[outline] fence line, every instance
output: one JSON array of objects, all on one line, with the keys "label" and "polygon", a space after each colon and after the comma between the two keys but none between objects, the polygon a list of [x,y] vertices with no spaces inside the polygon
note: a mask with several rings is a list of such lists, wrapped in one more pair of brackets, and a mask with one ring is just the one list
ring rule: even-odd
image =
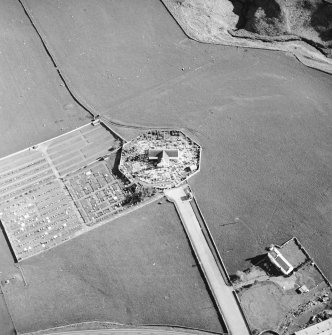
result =
[{"label": "fence line", "polygon": [[313,264],[313,265],[317,270],[323,278],[327,285],[332,289],[332,286],[330,282],[323,272],[319,267],[314,260],[306,250],[300,242],[297,237],[292,237],[292,238],[288,240],[279,247],[280,248],[285,245],[289,243],[292,240],[294,240],[301,250]]},{"label": "fence line", "polygon": [[208,236],[211,241],[212,245],[215,250],[219,261],[221,265],[227,279],[229,287],[231,284],[231,280],[225,265],[223,261],[216,245],[209,228],[203,215],[197,201],[195,196],[193,196],[193,199],[200,215],[205,228],[208,234]]},{"label": "fence line", "polygon": [[247,322],[247,317],[241,305],[240,300],[238,296],[236,291],[234,290],[233,289],[233,294],[237,303],[238,306],[242,315],[248,330],[250,334],[252,334],[248,321]]}]

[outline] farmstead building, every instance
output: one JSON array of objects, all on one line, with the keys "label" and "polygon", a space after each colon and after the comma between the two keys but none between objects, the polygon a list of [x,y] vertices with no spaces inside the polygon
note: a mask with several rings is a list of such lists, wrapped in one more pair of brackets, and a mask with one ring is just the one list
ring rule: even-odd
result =
[{"label": "farmstead building", "polygon": [[286,275],[290,274],[293,270],[294,268],[280,252],[275,246],[273,246],[269,249],[268,256],[269,260],[285,275]]}]

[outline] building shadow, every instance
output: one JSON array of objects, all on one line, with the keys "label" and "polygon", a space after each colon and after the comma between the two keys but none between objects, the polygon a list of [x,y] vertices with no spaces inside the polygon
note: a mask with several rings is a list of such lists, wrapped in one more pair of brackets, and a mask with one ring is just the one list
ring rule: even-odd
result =
[{"label": "building shadow", "polygon": [[3,224],[3,223],[0,219],[0,227],[3,234],[7,243],[8,247],[13,258],[15,263],[18,263],[18,260],[13,249],[8,236]]},{"label": "building shadow", "polygon": [[278,269],[272,264],[267,255],[267,253],[263,254],[261,254],[253,257],[251,258],[246,259],[246,261],[248,261],[254,266],[258,267],[264,271],[269,276],[280,276],[280,273]]},{"label": "building shadow", "polygon": [[319,33],[319,37],[325,42],[329,42],[332,41],[332,5],[327,3],[320,3],[314,11],[311,18],[310,22],[313,28]]}]

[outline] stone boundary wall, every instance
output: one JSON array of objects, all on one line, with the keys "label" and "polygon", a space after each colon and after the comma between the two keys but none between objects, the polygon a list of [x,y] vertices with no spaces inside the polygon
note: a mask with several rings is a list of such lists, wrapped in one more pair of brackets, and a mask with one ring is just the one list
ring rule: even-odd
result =
[{"label": "stone boundary wall", "polygon": [[109,334],[116,334],[116,331],[131,331],[134,335],[136,330],[138,334],[146,333],[148,335],[148,330],[154,331],[158,330],[166,335],[168,332],[173,335],[177,332],[183,335],[185,333],[189,334],[202,335],[225,335],[228,333],[221,333],[210,331],[205,330],[197,328],[192,328],[184,326],[163,324],[146,324],[134,326],[127,325],[114,322],[104,321],[87,321],[85,322],[80,322],[72,324],[51,328],[30,332],[23,333],[17,332],[17,335],[52,335],[68,333],[73,332],[73,334],[77,334],[79,330],[80,331],[98,331],[96,330],[105,331],[109,331]]},{"label": "stone boundary wall", "polygon": [[[208,226],[204,217],[201,211],[195,196],[193,196],[193,201],[194,201],[199,213],[201,217],[205,228],[208,234],[208,237],[212,245],[216,252],[217,256],[227,280],[227,285],[232,286],[229,274],[225,265],[217,248],[214,240]],[[250,334],[252,334],[249,324],[247,320],[247,317],[242,307],[238,296],[235,290],[233,290],[233,294],[235,298],[237,304],[242,315],[246,325]]]},{"label": "stone boundary wall", "polygon": [[[332,286],[330,282],[323,272],[319,267],[314,260],[306,250],[296,237],[292,237],[292,238],[283,243],[281,246],[275,245],[280,248],[289,243],[290,241],[294,240],[295,242],[299,247],[303,253],[307,256],[308,260],[312,262],[313,264],[313,265],[321,275],[323,278],[326,284],[332,289]],[[302,265],[301,263],[300,267]]]},{"label": "stone boundary wall", "polygon": [[194,195],[193,200],[194,202],[202,219],[202,221],[206,230],[208,234],[208,237],[212,244],[212,245],[216,252],[218,260],[220,263],[223,271],[227,280],[227,284],[230,286],[232,286],[229,274],[228,273],[227,269],[222,259],[218,249],[213,238],[209,228],[203,215],[197,201],[195,196]]},{"label": "stone boundary wall", "polygon": [[[178,186],[185,184],[183,183],[187,183],[188,179],[194,176],[199,172],[200,172],[201,166],[202,152],[202,148],[200,144],[195,141],[193,141],[199,148],[199,158],[197,170],[188,176],[183,180],[179,183],[174,186],[163,186],[165,187],[159,186],[157,187],[152,185],[152,187],[154,187],[161,190],[168,189],[174,187],[180,187]],[[183,128],[159,128],[161,129],[155,128],[149,128],[147,129],[143,129],[142,134],[143,132],[152,131],[172,131],[172,130],[180,132],[185,136],[191,140],[192,140],[190,136],[187,135]],[[129,144],[132,140],[128,141],[124,140],[121,136],[120,138],[124,141],[122,148]],[[133,183],[137,184],[136,180],[126,175],[127,178]],[[106,127],[116,134],[109,126]],[[120,168],[121,166],[121,160],[119,166]],[[106,121],[107,123],[107,119],[105,119]],[[123,173],[120,169],[121,173]]]}]

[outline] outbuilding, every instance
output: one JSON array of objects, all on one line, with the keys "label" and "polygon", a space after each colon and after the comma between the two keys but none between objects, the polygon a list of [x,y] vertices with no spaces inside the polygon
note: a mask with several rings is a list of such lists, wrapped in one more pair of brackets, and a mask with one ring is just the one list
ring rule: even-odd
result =
[{"label": "outbuilding", "polygon": [[293,267],[281,253],[273,244],[269,249],[268,256],[269,260],[285,275],[289,275],[294,269]]}]

